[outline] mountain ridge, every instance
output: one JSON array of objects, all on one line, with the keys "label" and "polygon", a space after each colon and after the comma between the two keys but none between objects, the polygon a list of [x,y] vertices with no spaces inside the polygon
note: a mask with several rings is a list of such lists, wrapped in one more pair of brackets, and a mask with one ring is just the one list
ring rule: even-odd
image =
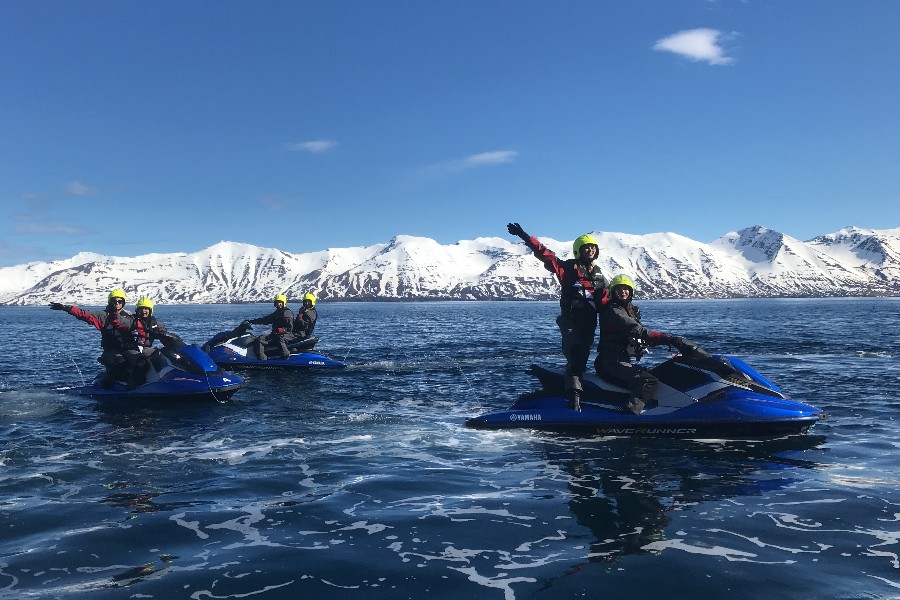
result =
[{"label": "mountain ridge", "polygon": [[[426,237],[398,235],[386,242],[366,246],[328,249],[300,254],[238,242],[222,241],[200,251],[122,257],[83,252],[67,259],[0,268],[0,305],[39,305],[54,301],[86,305],[104,305],[109,289],[123,287],[132,301],[145,294],[156,302],[173,304],[261,302],[281,292],[296,300],[309,290],[324,300],[548,300],[558,298],[559,284],[522,243],[499,237],[481,237],[445,245]],[[900,228],[878,230],[849,227],[805,241],[756,225],[726,234],[707,244],[670,232],[638,235],[612,232],[593,232],[601,248],[598,264],[608,278],[623,272],[636,280],[638,298],[821,297],[834,296],[900,296]],[[571,257],[571,242],[538,238],[562,258]]]}]

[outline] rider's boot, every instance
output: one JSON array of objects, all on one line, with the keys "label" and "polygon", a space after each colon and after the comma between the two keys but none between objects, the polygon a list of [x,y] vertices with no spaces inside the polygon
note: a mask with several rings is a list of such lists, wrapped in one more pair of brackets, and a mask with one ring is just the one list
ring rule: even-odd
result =
[{"label": "rider's boot", "polygon": [[628,402],[625,407],[627,411],[637,415],[637,414],[641,414],[645,406],[645,404],[640,398],[636,397],[632,397]]}]

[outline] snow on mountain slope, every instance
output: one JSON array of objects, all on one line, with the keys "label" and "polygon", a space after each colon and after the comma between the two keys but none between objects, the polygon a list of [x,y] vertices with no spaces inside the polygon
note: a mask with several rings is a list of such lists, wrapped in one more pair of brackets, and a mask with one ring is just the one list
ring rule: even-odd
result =
[{"label": "snow on mountain slope", "polygon": [[[498,237],[484,237],[445,246],[429,238],[399,235],[386,243],[297,254],[247,244],[224,241],[197,252],[118,257],[82,253],[65,260],[0,268],[0,304],[33,305],[55,301],[92,306],[104,304],[110,288],[123,287],[132,303],[142,294],[162,303],[238,302],[266,301],[281,292],[296,300],[309,290],[325,300],[434,299],[556,299],[560,284],[522,242]],[[636,280],[638,298],[717,298],[761,296],[900,295],[900,229],[867,230],[850,227],[803,242],[776,231],[756,226],[725,235],[708,245],[671,232],[639,235],[595,231],[600,247],[599,265],[608,279],[623,272]],[[571,257],[571,243],[539,238],[563,259]]]},{"label": "snow on mountain slope", "polygon": [[825,251],[825,246],[817,248],[782,233],[756,226],[728,234],[711,244],[742,262],[758,295],[817,295],[830,294],[825,290],[835,290],[836,295],[841,293],[836,290],[849,289],[858,289],[870,276],[850,266]]}]

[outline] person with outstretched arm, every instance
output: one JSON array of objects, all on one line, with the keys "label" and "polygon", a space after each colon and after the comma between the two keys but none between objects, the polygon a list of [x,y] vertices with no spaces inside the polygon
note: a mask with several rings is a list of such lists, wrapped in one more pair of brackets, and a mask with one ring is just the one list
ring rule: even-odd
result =
[{"label": "person with outstretched arm", "polygon": [[101,383],[101,387],[110,388],[119,375],[127,376],[131,371],[140,354],[137,344],[130,332],[133,322],[133,316],[124,309],[126,294],[122,289],[116,288],[109,293],[107,306],[101,311],[91,312],[75,306],[53,302],[48,306],[53,310],[63,311],[93,326],[100,331],[102,353],[98,361],[107,368]]},{"label": "person with outstretched arm", "polygon": [[542,261],[546,269],[554,274],[561,284],[560,313],[556,320],[562,336],[562,351],[567,361],[564,379],[564,383],[570,408],[580,412],[580,398],[583,390],[582,379],[593,343],[597,326],[599,305],[606,302],[607,286],[606,279],[596,262],[599,251],[597,240],[588,234],[577,237],[573,244],[574,259],[561,259],[534,237],[528,235],[518,223],[508,223],[507,228],[509,233],[522,239],[538,259]]}]

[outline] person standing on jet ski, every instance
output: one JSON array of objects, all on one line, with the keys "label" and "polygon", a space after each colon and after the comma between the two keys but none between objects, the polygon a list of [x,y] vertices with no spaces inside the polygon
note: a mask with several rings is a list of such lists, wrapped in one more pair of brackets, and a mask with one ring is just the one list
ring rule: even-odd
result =
[{"label": "person standing on jet ski", "polygon": [[518,223],[509,223],[507,227],[509,233],[520,238],[543,263],[546,269],[556,275],[561,285],[560,307],[561,311],[556,320],[562,335],[562,350],[567,362],[564,378],[564,383],[570,408],[580,412],[580,399],[582,391],[582,377],[587,367],[587,363],[594,339],[598,320],[597,312],[601,305],[607,303],[607,281],[596,262],[599,250],[597,240],[589,235],[578,236],[573,243],[574,259],[562,260],[536,238],[528,235]]},{"label": "person standing on jet ski", "polygon": [[293,333],[294,339],[300,340],[304,340],[311,337],[317,320],[317,312],[315,308],[316,298],[312,293],[306,293],[303,298],[302,303],[302,307],[294,319],[293,328]]},{"label": "person standing on jet ski", "polygon": [[638,415],[651,400],[658,385],[658,379],[645,368],[632,363],[632,358],[638,360],[646,351],[646,346],[670,345],[686,356],[704,354],[703,350],[691,342],[680,337],[645,328],[640,322],[640,312],[632,302],[635,288],[633,281],[627,275],[617,275],[609,284],[609,302],[599,315],[600,333],[595,368],[599,377],[614,384],[627,388],[632,393],[625,409]]},{"label": "person standing on jet ski", "polygon": [[61,310],[93,326],[100,331],[102,353],[98,360],[107,370],[101,383],[102,387],[110,388],[117,376],[129,373],[140,353],[134,338],[130,333],[133,317],[124,307],[126,300],[125,292],[118,288],[111,291],[108,296],[108,304],[104,310],[93,312],[74,306],[53,302],[48,306],[53,310]]},{"label": "person standing on jet ski", "polygon": [[294,315],[291,310],[286,307],[287,299],[285,295],[277,294],[274,299],[275,310],[266,316],[251,320],[248,323],[261,325],[270,324],[272,328],[270,334],[257,337],[255,343],[257,357],[261,360],[268,360],[265,350],[266,343],[277,341],[281,349],[281,358],[285,359],[290,358],[290,353],[287,347],[285,336],[290,340],[292,335]]},{"label": "person standing on jet ski", "polygon": [[153,346],[154,341],[158,340],[165,346],[175,343],[183,343],[180,337],[169,332],[166,327],[153,316],[154,304],[151,299],[142,296],[135,305],[135,313],[130,331],[135,340],[142,356],[136,363],[130,375],[127,387],[133,388],[146,382],[146,373],[149,366],[147,360],[155,350]]}]

